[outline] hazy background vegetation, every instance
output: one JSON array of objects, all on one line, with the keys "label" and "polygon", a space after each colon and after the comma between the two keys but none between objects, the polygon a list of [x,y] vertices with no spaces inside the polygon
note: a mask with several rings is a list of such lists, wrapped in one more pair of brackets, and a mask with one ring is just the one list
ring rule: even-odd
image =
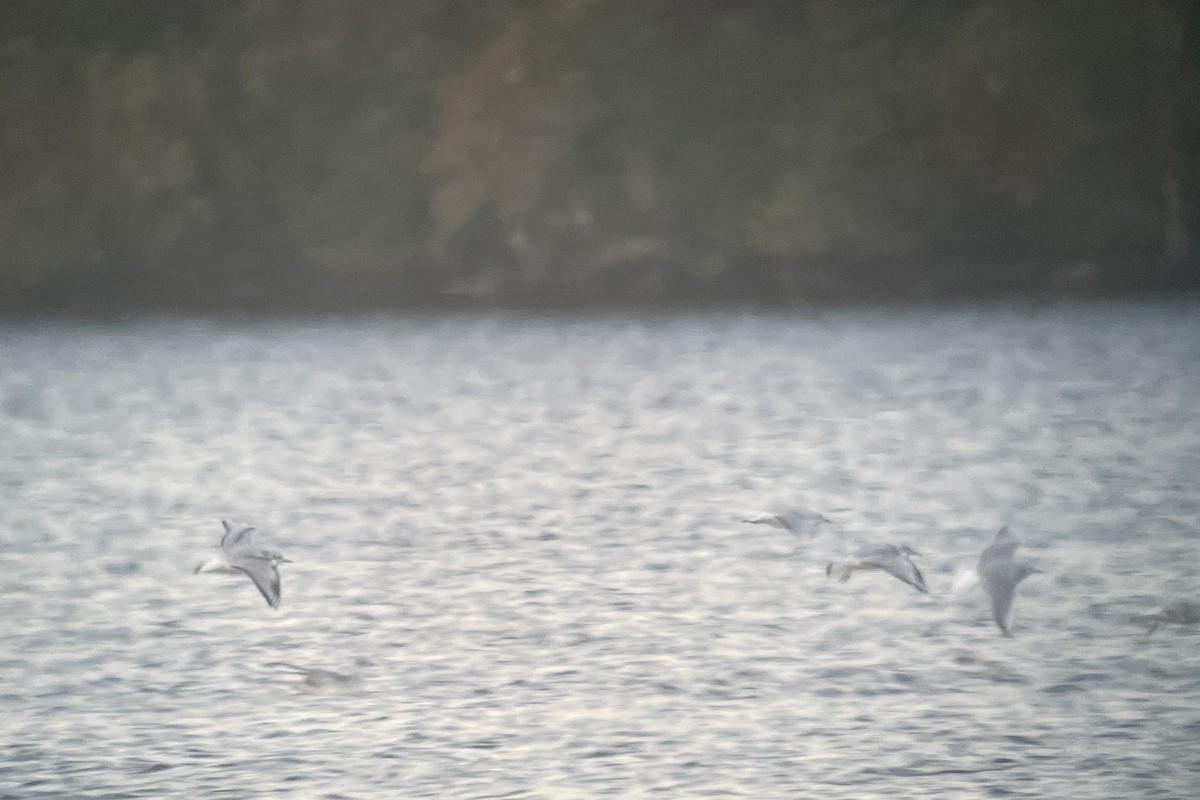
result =
[{"label": "hazy background vegetation", "polygon": [[359,308],[453,303],[562,305],[634,302],[817,302],[1192,288],[1200,283],[1196,245],[1200,227],[1200,11],[1184,0],[925,0],[442,0],[103,0],[6,0],[0,36],[0,307],[8,310],[158,308]]}]

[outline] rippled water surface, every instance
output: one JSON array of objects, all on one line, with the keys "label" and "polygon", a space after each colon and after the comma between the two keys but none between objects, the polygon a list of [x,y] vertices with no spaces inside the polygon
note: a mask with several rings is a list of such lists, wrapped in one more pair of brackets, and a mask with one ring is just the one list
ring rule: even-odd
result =
[{"label": "rippled water surface", "polygon": [[[1165,626],[1147,640],[1136,617],[1171,599],[1200,598],[1200,305],[1180,303],[927,311],[562,317],[497,314],[270,321],[148,321],[101,324],[4,323],[0,338],[0,797],[854,798],[907,796],[1100,798],[1194,796],[1200,767],[1200,629]],[[1024,555],[1046,571],[1021,585],[1014,639],[998,635],[978,588],[953,589],[1003,522],[1024,540]],[[218,541],[222,517],[258,524],[285,553],[282,606],[273,612],[244,577],[191,573]],[[879,572],[831,583],[821,557],[841,540],[905,541],[921,551],[929,597]],[[739,521],[750,512],[793,502],[826,511],[839,525],[814,541]],[[356,684],[311,687],[276,661],[357,675]]]}]

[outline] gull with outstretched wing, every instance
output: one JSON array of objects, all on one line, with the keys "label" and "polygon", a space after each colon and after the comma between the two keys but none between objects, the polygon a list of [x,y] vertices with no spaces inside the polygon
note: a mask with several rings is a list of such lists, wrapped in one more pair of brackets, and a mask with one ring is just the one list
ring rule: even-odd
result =
[{"label": "gull with outstretched wing", "polygon": [[1004,636],[1010,636],[1014,613],[1013,606],[1018,585],[1030,575],[1038,574],[1043,571],[1027,563],[1017,561],[1014,556],[1021,542],[1004,526],[996,535],[992,543],[982,552],[977,568],[979,580],[990,600],[993,618]]},{"label": "gull with outstretched wing", "polygon": [[221,520],[224,531],[220,544],[220,552],[195,568],[194,573],[244,574],[249,577],[272,608],[277,608],[281,600],[281,583],[278,564],[289,562],[280,552],[257,545],[255,541],[255,527],[234,528],[227,521]]},{"label": "gull with outstretched wing", "polygon": [[924,578],[917,566],[911,561],[911,556],[921,554],[906,544],[879,544],[863,546],[844,561],[827,563],[825,571],[827,576],[837,578],[839,582],[846,583],[855,571],[870,571],[879,570],[889,573],[922,593],[928,593]]},{"label": "gull with outstretched wing", "polygon": [[819,513],[801,508],[789,508],[765,513],[757,514],[742,520],[746,523],[762,524],[790,531],[798,535],[811,536],[816,534],[823,526],[832,522],[829,518]]}]

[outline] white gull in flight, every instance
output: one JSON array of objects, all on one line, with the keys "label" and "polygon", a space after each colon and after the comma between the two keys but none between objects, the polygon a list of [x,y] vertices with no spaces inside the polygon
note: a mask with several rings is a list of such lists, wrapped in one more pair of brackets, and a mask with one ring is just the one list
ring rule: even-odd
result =
[{"label": "white gull in flight", "polygon": [[281,600],[281,586],[278,564],[289,562],[281,553],[258,546],[254,542],[255,527],[233,528],[227,521],[221,520],[224,531],[220,544],[221,552],[196,567],[193,573],[211,572],[225,574],[245,574],[250,578],[272,608],[277,608]]},{"label": "white gull in flight", "polygon": [[892,575],[923,593],[928,593],[924,578],[917,566],[911,560],[911,556],[921,554],[906,544],[866,545],[855,552],[853,556],[841,562],[829,562],[826,566],[826,576],[837,577],[838,581],[843,583],[847,582],[855,571],[882,570]]},{"label": "white gull in flight", "polygon": [[992,543],[982,553],[977,568],[979,579],[990,600],[993,618],[1003,635],[1010,636],[1014,614],[1013,607],[1017,587],[1025,578],[1043,571],[1029,564],[1015,561],[1015,552],[1021,542],[1004,526],[996,535]]},{"label": "white gull in flight", "polygon": [[799,508],[795,508],[760,514],[746,518],[742,522],[754,524],[763,524],[790,531],[799,535],[811,536],[816,534],[823,525],[832,523],[830,519],[819,513]]}]

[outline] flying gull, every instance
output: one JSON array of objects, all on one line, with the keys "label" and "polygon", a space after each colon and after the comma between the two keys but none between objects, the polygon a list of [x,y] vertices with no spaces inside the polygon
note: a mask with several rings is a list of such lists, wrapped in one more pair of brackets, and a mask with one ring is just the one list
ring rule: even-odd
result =
[{"label": "flying gull", "polygon": [[1025,578],[1043,571],[1029,564],[1015,561],[1015,553],[1021,542],[1004,526],[996,535],[994,540],[983,552],[979,560],[977,570],[980,581],[990,599],[993,618],[1003,635],[1010,636],[1013,619],[1013,606],[1017,587]]},{"label": "flying gull", "polygon": [[277,608],[281,600],[281,587],[278,564],[289,562],[281,553],[258,546],[254,542],[255,527],[246,527],[235,530],[227,521],[221,520],[224,531],[220,544],[221,552],[196,567],[193,573],[212,572],[226,574],[247,574],[272,608]]},{"label": "flying gull", "polygon": [[928,593],[923,576],[918,568],[911,560],[910,556],[921,554],[906,544],[897,545],[886,544],[884,545],[869,545],[857,550],[852,557],[841,562],[828,562],[825,571],[827,576],[832,577],[836,576],[839,582],[846,583],[855,571],[881,570],[889,573],[923,593]]},{"label": "flying gull", "polygon": [[762,524],[787,530],[800,535],[815,535],[822,525],[832,523],[830,519],[819,513],[803,509],[788,509],[770,513],[764,513],[744,519],[743,523]]}]

